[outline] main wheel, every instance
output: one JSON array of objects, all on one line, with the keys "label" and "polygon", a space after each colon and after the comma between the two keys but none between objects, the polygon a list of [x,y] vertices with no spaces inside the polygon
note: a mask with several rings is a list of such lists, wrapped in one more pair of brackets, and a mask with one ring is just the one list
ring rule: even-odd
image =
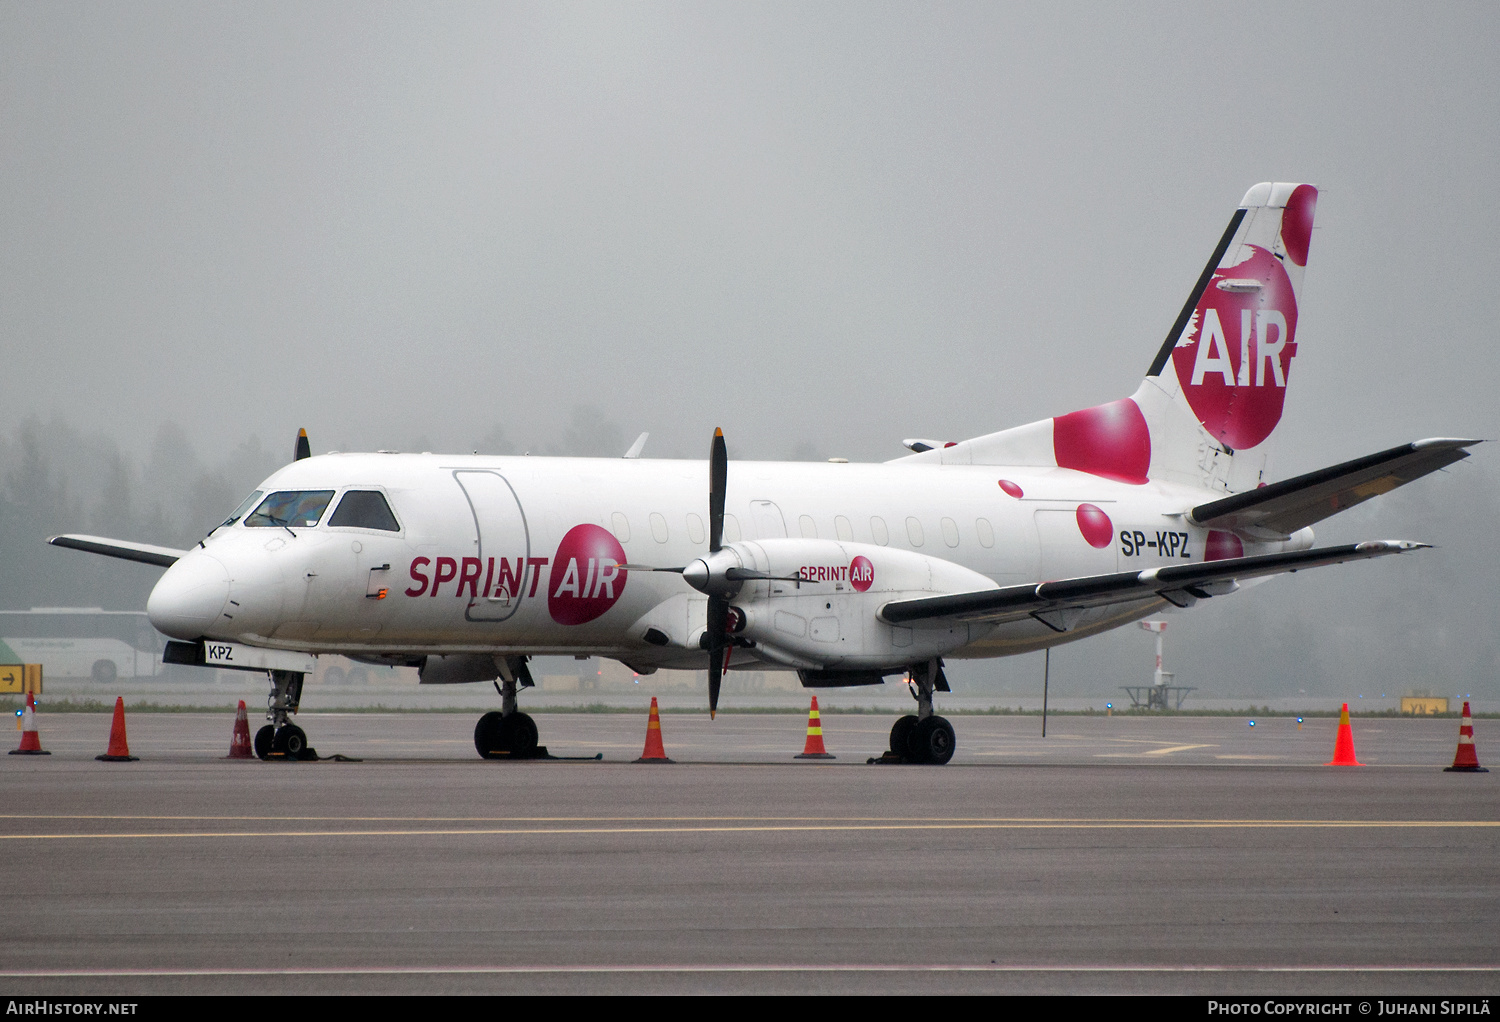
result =
[{"label": "main wheel", "polygon": [[497,750],[504,748],[499,736],[499,731],[502,714],[497,711],[490,711],[481,716],[475,726],[474,739],[476,750],[483,759],[497,758]]},{"label": "main wheel", "polygon": [[255,755],[262,760],[266,760],[272,750],[275,730],[272,725],[268,724],[258,730],[253,743]]},{"label": "main wheel", "polygon": [[518,711],[502,719],[499,728],[501,747],[507,749],[513,758],[528,758],[534,755],[538,746],[539,732],[534,720],[527,714]]},{"label": "main wheel", "polygon": [[289,759],[301,759],[307,749],[307,739],[305,733],[299,726],[288,724],[275,732],[273,743],[274,751],[281,752]]},{"label": "main wheel", "polygon": [[943,765],[950,761],[954,753],[956,745],[956,736],[952,725],[942,716],[933,715],[919,722],[911,734],[910,743],[914,761],[936,765]]},{"label": "main wheel", "polygon": [[915,715],[905,715],[897,720],[891,729],[889,747],[890,751],[905,758],[910,758],[909,742],[913,730],[919,721]]}]

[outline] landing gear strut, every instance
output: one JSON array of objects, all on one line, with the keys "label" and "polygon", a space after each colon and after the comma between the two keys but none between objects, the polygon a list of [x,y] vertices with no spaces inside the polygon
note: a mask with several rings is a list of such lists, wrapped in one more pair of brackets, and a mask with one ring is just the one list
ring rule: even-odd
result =
[{"label": "landing gear strut", "polygon": [[934,659],[915,666],[910,670],[909,683],[912,694],[918,705],[916,715],[904,715],[895,722],[890,735],[890,751],[887,755],[909,763],[941,765],[950,761],[956,748],[956,736],[950,721],[933,713],[933,695],[935,691],[950,691],[940,660]]},{"label": "landing gear strut", "polygon": [[502,697],[502,710],[485,713],[476,724],[474,735],[476,751],[485,759],[516,759],[539,758],[547,755],[545,747],[538,744],[539,735],[537,726],[532,718],[518,709],[517,688],[534,687],[534,682],[526,665],[527,658],[523,656],[496,657],[496,665],[500,675],[495,684]]},{"label": "landing gear strut", "polygon": [[317,754],[309,747],[306,734],[300,727],[289,722],[289,715],[298,711],[305,675],[300,672],[272,670],[270,674],[272,689],[268,699],[267,719],[271,722],[259,729],[254,739],[254,750],[258,758],[265,760],[273,758],[292,760],[315,759]]}]

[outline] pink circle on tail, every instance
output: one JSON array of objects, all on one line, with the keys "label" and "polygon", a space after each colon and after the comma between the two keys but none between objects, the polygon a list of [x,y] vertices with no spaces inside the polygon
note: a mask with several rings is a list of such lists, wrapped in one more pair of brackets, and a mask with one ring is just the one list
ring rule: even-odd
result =
[{"label": "pink circle on tail", "polygon": [[1283,212],[1281,236],[1288,255],[1298,266],[1306,266],[1318,192],[1316,188],[1307,184],[1301,184],[1294,189]]},{"label": "pink circle on tail", "polygon": [[1053,421],[1053,440],[1055,460],[1059,467],[1073,469],[1118,481],[1137,485],[1146,483],[1151,457],[1151,443],[1149,429],[1143,414],[1133,400],[1127,398],[1057,417]]},{"label": "pink circle on tail", "polygon": [[[1291,283],[1281,261],[1261,247],[1246,245],[1246,257],[1237,265],[1216,269],[1213,281],[1205,290],[1181,342],[1172,349],[1172,363],[1186,399],[1206,431],[1234,450],[1252,448],[1267,439],[1281,418],[1292,359],[1296,352],[1297,306]],[[1260,286],[1247,291],[1220,289],[1219,282],[1251,281]]]},{"label": "pink circle on tail", "polygon": [[1092,504],[1084,503],[1077,508],[1076,515],[1079,531],[1091,547],[1102,549],[1110,545],[1113,538],[1113,528],[1111,520],[1103,510]]}]

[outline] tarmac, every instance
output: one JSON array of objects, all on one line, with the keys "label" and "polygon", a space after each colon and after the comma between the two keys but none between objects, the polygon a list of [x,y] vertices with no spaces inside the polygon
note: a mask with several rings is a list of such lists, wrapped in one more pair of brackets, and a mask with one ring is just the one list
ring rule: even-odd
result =
[{"label": "tarmac", "polygon": [[[0,757],[7,800],[0,838],[12,866],[0,950],[0,994],[11,996],[191,993],[1191,993],[1223,996],[1500,994],[1500,774],[1447,774],[1458,735],[1455,720],[1356,719],[1354,737],[1363,768],[1329,768],[1336,719],[1205,717],[1053,717],[1042,739],[1038,717],[955,715],[959,752],[947,767],[867,765],[884,748],[891,717],[824,713],[823,731],[833,761],[800,761],[806,714],[664,714],[663,741],[676,765],[634,765],[646,735],[644,714],[538,713],[542,739],[554,754],[603,760],[481,761],[473,752],[470,714],[303,714],[298,720],[319,752],[360,761],[227,762],[232,714],[135,714],[127,720],[133,763],[96,763],[108,742],[109,715],[39,714],[44,757]],[[1497,740],[1478,722],[1480,762]]]}]

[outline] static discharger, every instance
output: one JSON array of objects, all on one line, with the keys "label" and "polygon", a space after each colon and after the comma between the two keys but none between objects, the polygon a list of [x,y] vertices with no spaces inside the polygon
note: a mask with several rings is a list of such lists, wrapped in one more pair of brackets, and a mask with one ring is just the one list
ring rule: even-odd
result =
[{"label": "static discharger", "polygon": [[811,701],[805,745],[803,752],[795,756],[796,759],[831,759],[836,758],[826,750],[823,739],[817,698],[814,694]]},{"label": "static discharger", "polygon": [[1352,731],[1348,706],[1346,701],[1342,706],[1336,739],[1336,745],[1333,760],[1324,765],[1335,766],[1363,766],[1356,758],[1352,735]]},{"label": "static discharger", "polygon": [[126,762],[139,760],[130,754],[127,741],[123,697],[118,695],[112,721],[108,747],[105,754],[95,757],[97,761],[114,762]]},{"label": "static discharger", "polygon": [[671,764],[675,762],[666,756],[662,740],[657,698],[653,696],[651,701],[647,733],[643,753],[641,757],[633,762],[639,763],[662,763]]},{"label": "static discharger", "polygon": [[9,751],[9,755],[50,755],[50,751],[42,750],[35,720],[35,702],[33,693],[28,692],[21,720],[22,739],[19,748]]},{"label": "static discharger", "polygon": [[1473,728],[1469,701],[1465,701],[1455,759],[1452,766],[1445,768],[1445,772],[1463,772],[1476,773],[1489,771],[1479,764],[1473,736]]}]

